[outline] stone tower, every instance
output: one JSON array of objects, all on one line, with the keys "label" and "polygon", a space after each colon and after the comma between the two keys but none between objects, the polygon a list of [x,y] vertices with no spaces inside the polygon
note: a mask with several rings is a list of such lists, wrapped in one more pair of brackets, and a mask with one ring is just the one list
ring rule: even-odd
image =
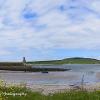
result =
[{"label": "stone tower", "polygon": [[26,60],[24,56],[23,59],[23,63],[26,63]]}]

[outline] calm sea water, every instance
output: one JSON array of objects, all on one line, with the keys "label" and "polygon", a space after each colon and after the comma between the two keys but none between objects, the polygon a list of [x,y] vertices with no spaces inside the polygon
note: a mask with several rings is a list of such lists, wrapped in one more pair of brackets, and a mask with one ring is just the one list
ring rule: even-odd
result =
[{"label": "calm sea water", "polygon": [[[84,76],[84,83],[88,84],[98,82],[100,82],[100,64],[82,64],[84,65],[80,64],[68,64],[59,66],[58,67],[68,68],[68,69],[70,68],[71,70],[70,71],[60,72],[50,72],[46,74],[45,72],[45,74],[40,72],[21,72],[5,71],[0,71],[0,79],[1,79],[9,83],[26,83],[31,85],[32,84],[80,84],[82,79],[83,74]],[[43,67],[51,67],[49,66],[40,66]],[[51,66],[53,67],[57,67],[58,66]]]}]

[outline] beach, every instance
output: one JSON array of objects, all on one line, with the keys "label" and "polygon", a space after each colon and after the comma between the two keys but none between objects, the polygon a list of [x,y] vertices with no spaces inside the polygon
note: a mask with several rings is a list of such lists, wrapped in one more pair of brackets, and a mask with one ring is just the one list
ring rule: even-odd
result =
[{"label": "beach", "polygon": [[[0,71],[0,80],[3,80],[7,87],[8,86],[13,85],[17,86],[17,85],[21,86],[25,85],[24,86],[32,90],[33,91],[42,92],[40,93],[46,94],[58,92],[63,92],[71,90],[79,90],[83,88],[86,90],[92,91],[95,90],[99,90],[100,88],[100,65],[86,64],[87,65],[75,64],[71,65],[69,64],[64,66],[62,66],[60,67],[68,68],[68,67],[72,69],[73,70],[62,72],[64,71],[59,72],[55,71],[56,72],[41,73],[43,72],[31,72],[15,71]],[[82,78],[83,76],[84,74],[84,78]]]},{"label": "beach", "polygon": [[71,91],[73,90],[78,91],[78,90],[81,91],[79,90],[86,91],[90,91],[88,92],[95,91],[100,91],[100,82],[96,83],[88,84],[79,84],[81,85],[73,84],[68,85],[66,84],[61,85],[63,84],[56,85],[54,84],[36,84],[30,85],[23,83],[18,83],[20,84],[16,83],[18,84],[14,83],[12,84],[8,83],[10,84],[6,83],[5,85],[5,83],[1,84],[6,87],[14,86],[17,87],[25,87],[30,90],[34,92],[38,92],[43,94],[46,95],[57,93],[61,93]]}]

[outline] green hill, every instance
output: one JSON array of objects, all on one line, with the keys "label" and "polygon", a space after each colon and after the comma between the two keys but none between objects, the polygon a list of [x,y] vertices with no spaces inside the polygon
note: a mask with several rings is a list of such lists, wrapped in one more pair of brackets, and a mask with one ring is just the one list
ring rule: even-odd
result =
[{"label": "green hill", "polygon": [[89,58],[73,57],[75,58],[68,58],[60,60],[56,60],[44,61],[39,61],[29,62],[27,63],[34,64],[100,64],[100,60]]}]

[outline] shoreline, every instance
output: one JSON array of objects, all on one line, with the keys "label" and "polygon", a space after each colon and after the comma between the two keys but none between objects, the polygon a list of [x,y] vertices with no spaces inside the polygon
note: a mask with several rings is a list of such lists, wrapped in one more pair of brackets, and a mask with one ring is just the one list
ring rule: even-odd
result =
[{"label": "shoreline", "polygon": [[18,87],[16,86],[21,87],[25,87],[30,90],[34,92],[38,92],[43,94],[46,95],[50,94],[59,93],[67,92],[73,90],[83,90],[91,92],[92,91],[97,91],[95,90],[99,91],[100,89],[100,82],[96,82],[98,83],[87,84],[81,85],[82,84],[78,85],[74,85],[60,84],[35,84],[29,85],[25,83],[16,83],[18,84],[14,83],[13,84],[11,83],[4,83],[5,88],[7,86],[8,87],[13,86]]},{"label": "shoreline", "polygon": [[87,84],[82,85],[84,86],[80,85],[72,85],[74,86],[68,85],[66,85],[62,84],[64,85],[59,84],[61,85],[51,84],[45,84],[43,85],[44,84],[32,85],[32,87],[26,86],[26,87],[30,89],[34,92],[39,92],[46,95],[50,94],[59,93],[66,92],[72,90],[80,90],[91,91],[100,90],[100,82],[97,83]]}]

